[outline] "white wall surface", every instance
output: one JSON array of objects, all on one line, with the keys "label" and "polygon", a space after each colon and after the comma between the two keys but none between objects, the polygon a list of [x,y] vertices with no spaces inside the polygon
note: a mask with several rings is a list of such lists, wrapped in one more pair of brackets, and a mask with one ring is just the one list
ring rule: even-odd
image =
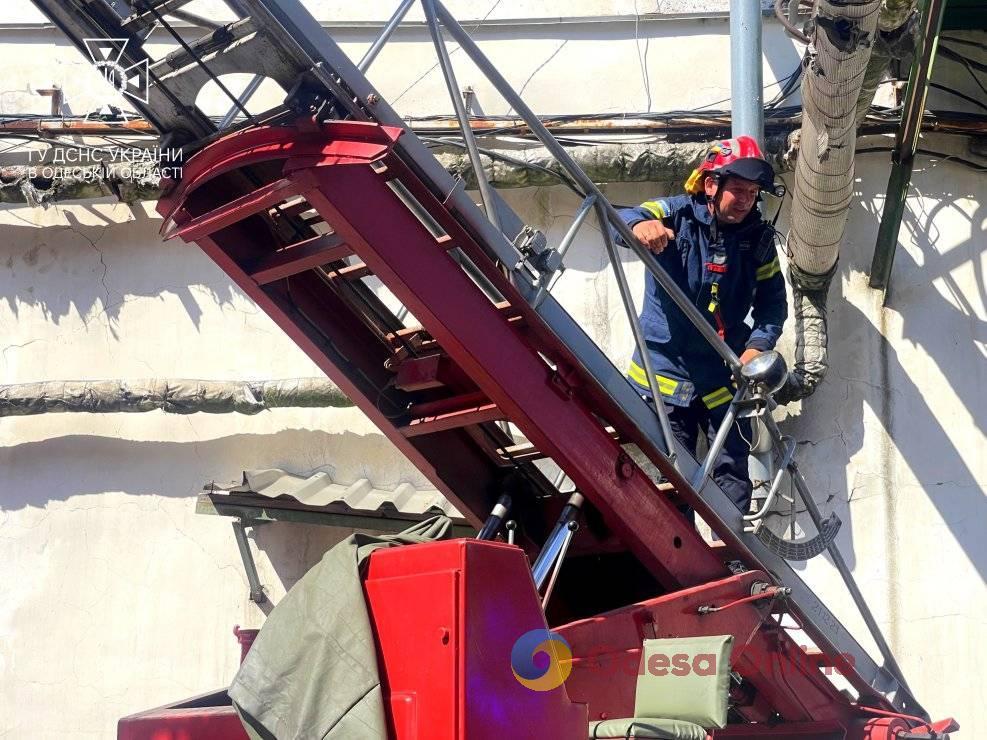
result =
[{"label": "white wall surface", "polygon": [[[232,625],[260,626],[264,613],[251,602],[228,520],[194,515],[194,495],[206,481],[233,482],[244,468],[275,466],[301,472],[328,466],[342,482],[368,476],[379,488],[424,480],[355,410],[278,410],[258,416],[64,415],[0,420],[0,709],[0,738],[106,738],[120,716],[227,684],[237,667]],[[983,674],[987,567],[986,465],[987,305],[983,176],[958,165],[921,158],[906,213],[888,307],[865,285],[889,168],[883,155],[864,155],[831,305],[832,372],[819,392],[785,420],[825,514],[835,509],[844,521],[840,542],[917,695],[935,716],[956,715],[969,739],[987,735],[987,682]],[[39,209],[0,209],[0,379],[4,382],[137,377],[270,378],[313,375],[314,365],[194,247],[160,243],[153,208],[90,202]],[[684,109],[711,103],[729,96],[727,24],[720,19],[655,23],[500,24],[477,35],[490,55],[540,112]],[[0,30],[1,112],[47,111],[33,90],[60,82],[72,111],[80,114],[107,102],[97,74],[53,30]],[[588,228],[573,249],[557,295],[619,365],[626,363],[632,341],[602,248]],[[403,113],[420,115],[451,110],[421,32],[412,29],[376,62],[372,78]],[[276,523],[257,533],[258,566],[274,601],[344,532]],[[554,188],[506,193],[524,219],[559,240],[578,203],[565,189]],[[633,13],[631,1],[501,4],[491,18],[566,16]],[[804,573],[862,639],[864,632],[833,569],[820,557]],[[801,52],[769,23],[765,43],[765,82],[789,74]],[[475,87],[483,111],[503,114],[507,108],[464,64],[458,82]],[[608,186],[613,201],[633,204],[655,194],[646,186]],[[26,3],[6,1],[0,25],[36,21]],[[339,36],[353,57],[362,53],[373,34],[352,28]],[[492,2],[461,3],[461,17],[482,19]],[[324,3],[337,20],[355,18],[352,3]],[[627,263],[636,295],[643,282],[639,266]],[[944,68],[957,85],[970,83]]]}]

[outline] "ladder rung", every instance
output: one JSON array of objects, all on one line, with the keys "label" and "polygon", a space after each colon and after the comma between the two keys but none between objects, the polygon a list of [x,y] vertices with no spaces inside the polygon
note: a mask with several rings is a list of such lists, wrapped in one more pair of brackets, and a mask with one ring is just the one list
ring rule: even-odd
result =
[{"label": "ladder rung", "polygon": [[410,438],[504,419],[504,413],[495,405],[490,404],[470,409],[467,409],[423,420],[417,420],[399,429],[403,436]]},{"label": "ladder rung", "polygon": [[425,351],[437,346],[437,342],[431,336],[423,327],[419,326],[413,326],[415,327],[403,328],[395,332],[388,333],[385,338],[394,351],[398,351],[410,344],[412,346],[419,350]]},{"label": "ladder rung", "polygon": [[192,242],[267,209],[279,202],[300,193],[301,185],[289,179],[281,179],[204,214],[179,227],[172,236],[177,235],[187,242]]},{"label": "ladder rung", "polygon": [[484,393],[478,391],[422,403],[414,404],[410,407],[409,412],[412,416],[419,418],[432,417],[457,412],[463,410],[472,410],[481,406],[488,405],[489,401]]},{"label": "ladder rung", "polygon": [[257,266],[251,277],[259,286],[300,273],[343,258],[349,255],[353,252],[338,234],[333,233],[322,235],[297,243],[264,258]]},{"label": "ladder rung", "polygon": [[296,217],[308,211],[314,210],[313,206],[303,199],[301,201],[280,207],[273,215],[277,218],[288,219]]},{"label": "ladder rung", "polygon": [[525,443],[496,448],[498,456],[520,463],[525,462],[538,460],[546,458],[546,455],[533,445]]},{"label": "ladder rung", "polygon": [[330,277],[337,277],[346,280],[358,280],[371,275],[373,271],[364,263],[360,262],[352,265],[335,270],[329,273]]}]

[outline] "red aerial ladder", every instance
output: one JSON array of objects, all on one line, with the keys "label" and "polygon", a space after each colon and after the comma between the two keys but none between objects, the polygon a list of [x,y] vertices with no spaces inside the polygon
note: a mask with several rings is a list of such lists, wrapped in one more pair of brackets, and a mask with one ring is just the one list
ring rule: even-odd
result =
[{"label": "red aerial ladder", "polygon": [[[359,65],[352,63],[296,0],[230,0],[240,18],[156,61],[141,45],[146,30],[186,4],[184,0],[33,0],[81,48],[92,37],[117,41],[124,67],[147,62],[150,92],[137,106],[164,136],[163,145],[184,149],[184,172],[159,201],[166,236],[196,243],[283,329],[481,532],[481,538],[396,548],[372,556],[366,584],[391,732],[395,738],[586,738],[587,721],[633,716],[636,674],[599,670],[609,657],[639,663],[644,639],[714,635],[731,637],[730,723],[710,737],[939,738],[958,727],[951,719],[932,723],[907,686],[834,543],[839,520],[822,518],[792,456],[793,447],[770,418],[773,366],[742,371],[735,356],[622,225],[612,208],[439,2],[422,3],[473,163],[479,159],[439,27],[453,37],[558,159],[567,179],[586,197],[567,240],[553,249],[506,206],[480,176],[482,211],[381,97],[362,74],[412,4],[405,0]],[[779,469],[772,491],[789,475],[820,534],[808,543],[786,543],[763,527],[751,527],[709,477],[709,468],[675,446],[660,406],[650,407],[547,290],[575,230],[592,211],[599,220],[638,343],[642,341],[610,228],[616,230],[652,271],[738,377],[728,425],[737,414],[761,414],[777,445]],[[247,114],[234,126],[207,117],[194,103],[204,82],[235,70],[272,78],[290,92],[285,105],[261,115]],[[243,737],[236,714],[206,697],[121,720],[120,737]],[[883,656],[883,665],[872,658],[789,565],[829,551]],[[550,626],[573,652],[569,680],[551,691],[533,691],[514,679],[508,657],[520,634]],[[718,547],[707,543],[676,509],[679,502],[691,505],[719,537]],[[490,541],[510,516],[516,544]],[[544,461],[556,464],[572,487],[546,477]],[[402,304],[398,311],[380,297],[379,285]],[[814,647],[799,645],[791,628],[802,630]]]}]

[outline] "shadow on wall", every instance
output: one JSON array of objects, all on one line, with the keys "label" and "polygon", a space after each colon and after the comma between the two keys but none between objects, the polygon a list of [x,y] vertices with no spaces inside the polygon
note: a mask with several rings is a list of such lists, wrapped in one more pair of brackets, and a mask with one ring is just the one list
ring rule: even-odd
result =
[{"label": "shadow on wall", "polygon": [[[195,497],[210,480],[222,485],[240,482],[242,470],[252,468],[280,468],[299,473],[324,470],[343,482],[368,476],[379,488],[390,489],[405,481],[422,488],[428,485],[381,435],[364,435],[293,429],[270,434],[240,434],[202,442],[131,441],[117,438],[73,435],[0,448],[0,513],[12,514],[30,507],[44,510],[52,501],[66,501],[74,497],[121,491],[131,497],[160,496],[184,499],[190,515],[195,509]],[[263,552],[284,590],[289,589],[330,547],[355,531],[341,527],[275,522],[248,531],[256,549]],[[201,516],[229,537],[225,551],[238,561],[230,518]],[[274,605],[268,602],[257,605],[267,614]],[[366,470],[363,460],[375,460],[374,470]],[[236,567],[247,587],[241,565]]]},{"label": "shadow on wall", "polygon": [[[830,372],[819,392],[805,403],[801,413],[784,422],[786,430],[814,449],[800,455],[818,499],[827,462],[814,469],[813,460],[850,459],[864,448],[865,425],[871,418],[879,422],[891,445],[871,445],[873,456],[861,461],[873,473],[848,485],[845,476],[827,475],[828,503],[820,502],[827,510],[835,508],[844,522],[839,543],[851,568],[856,562],[850,531],[854,523],[850,507],[858,488],[879,487],[888,525],[885,557],[896,562],[899,548],[927,547],[930,543],[903,540],[904,531],[921,534],[914,525],[897,532],[897,522],[918,523],[917,514],[899,511],[902,484],[895,468],[903,465],[920,486],[950,532],[983,579],[987,580],[987,541],[980,530],[987,519],[987,504],[971,454],[974,444],[960,450],[954,440],[982,438],[987,431],[987,395],[982,391],[987,378],[987,323],[977,316],[976,302],[987,305],[982,256],[986,242],[987,208],[980,204],[972,218],[961,216],[969,225],[969,237],[942,253],[937,248],[941,235],[935,222],[959,198],[976,200],[979,196],[938,185],[964,181],[947,172],[957,166],[931,164],[916,172],[912,193],[938,204],[928,212],[916,212],[916,199],[909,199],[900,238],[913,241],[922,263],[908,249],[897,248],[887,307],[880,308],[880,292],[870,290],[874,310],[865,312],[843,297],[837,285],[830,295],[830,335],[839,341],[831,346]],[[844,243],[840,271],[845,287],[851,281],[850,289],[866,284],[881,211],[865,211],[871,218],[857,245]],[[866,204],[882,202],[885,172],[877,169],[861,179],[856,198]],[[971,282],[961,286],[952,273],[970,262],[977,295],[971,295]],[[952,395],[967,411],[961,418],[938,401]],[[900,320],[903,337],[893,345],[885,335]],[[864,221],[863,212],[857,207],[850,220]],[[943,296],[933,280],[945,288],[953,301]]]},{"label": "shadow on wall", "polygon": [[[91,200],[84,205],[51,205],[56,216],[24,207],[0,209],[0,241],[7,257],[0,263],[0,302],[16,318],[24,308],[38,308],[53,324],[76,314],[84,320],[105,316],[113,338],[119,338],[114,324],[119,320],[122,305],[136,298],[157,298],[172,292],[180,301],[191,323],[198,330],[202,314],[200,303],[207,299],[221,306],[233,303],[241,294],[197,247],[179,242],[164,243],[158,234],[161,220],[149,217],[142,205],[130,206],[126,222],[120,223],[125,206],[116,204],[112,220],[106,214],[113,204],[98,209]],[[33,218],[52,226],[38,227]],[[85,212],[84,222],[80,221],[79,212]]]},{"label": "shadow on wall", "polygon": [[[300,473],[324,470],[344,481],[368,476],[380,488],[392,488],[406,481],[423,487],[424,479],[396,452],[382,435],[365,436],[347,432],[332,434],[316,430],[291,429],[269,434],[240,434],[199,442],[140,441],[83,435],[71,435],[0,448],[0,485],[2,510],[10,512],[29,506],[43,508],[48,502],[83,495],[118,491],[133,495],[193,497],[211,480],[221,485],[240,482],[242,470],[254,468],[279,468]],[[376,460],[375,471],[368,471],[361,461]],[[392,471],[380,472],[389,460]]]}]

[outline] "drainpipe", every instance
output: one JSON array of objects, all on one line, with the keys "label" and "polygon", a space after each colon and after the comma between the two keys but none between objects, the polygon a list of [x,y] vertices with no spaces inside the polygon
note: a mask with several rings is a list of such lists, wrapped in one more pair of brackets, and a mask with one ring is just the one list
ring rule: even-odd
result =
[{"label": "drainpipe", "polygon": [[763,150],[764,142],[763,79],[762,62],[762,18],[760,0],[731,0],[730,9],[732,136],[749,135],[756,139]]}]

